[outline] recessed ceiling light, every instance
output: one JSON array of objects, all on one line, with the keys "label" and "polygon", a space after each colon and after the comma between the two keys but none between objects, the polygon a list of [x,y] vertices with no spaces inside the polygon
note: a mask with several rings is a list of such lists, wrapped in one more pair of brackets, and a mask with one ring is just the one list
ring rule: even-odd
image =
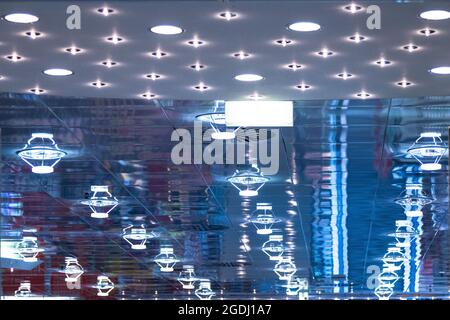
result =
[{"label": "recessed ceiling light", "polygon": [[110,42],[114,44],[117,44],[124,41],[124,38],[121,37],[116,34],[114,34],[106,38],[106,41]]},{"label": "recessed ceiling light", "polygon": [[263,99],[265,99],[265,96],[261,95],[256,92],[255,92],[247,97],[249,98],[249,99],[257,101]]},{"label": "recessed ceiling light", "polygon": [[168,53],[164,52],[159,49],[155,50],[157,51],[150,52],[150,54],[151,56],[156,58],[159,59],[168,55]]},{"label": "recessed ceiling light", "polygon": [[344,6],[343,9],[353,14],[363,10],[363,7],[354,3],[351,3],[351,4]]},{"label": "recessed ceiling light", "polygon": [[364,91],[362,91],[360,92],[355,94],[356,97],[363,99],[369,98],[372,95]]},{"label": "recessed ceiling light", "polygon": [[355,35],[351,36],[348,38],[349,40],[354,42],[355,43],[359,43],[368,39],[364,36],[359,35],[361,34],[356,33]]},{"label": "recessed ceiling light", "polygon": [[283,38],[282,39],[278,39],[274,41],[274,43],[283,47],[287,47],[286,46],[294,44],[294,41],[289,39]]},{"label": "recessed ceiling light", "polygon": [[72,47],[65,48],[64,51],[73,55],[76,55],[82,52],[83,50],[80,48],[74,47],[76,46],[70,46]]},{"label": "recessed ceiling light", "polygon": [[153,72],[149,74],[146,74],[145,76],[146,78],[154,81],[161,78],[162,76]]},{"label": "recessed ceiling light", "polygon": [[349,73],[345,71],[336,75],[337,77],[342,79],[345,80],[350,79],[348,78],[354,77],[352,76],[354,75]]},{"label": "recessed ceiling light", "polygon": [[420,49],[420,47],[416,45],[410,43],[410,44],[402,46],[401,49],[407,51],[411,53]]},{"label": "recessed ceiling light", "polygon": [[0,80],[4,80],[6,78],[4,76],[0,75]]},{"label": "recessed ceiling light", "polygon": [[206,68],[206,66],[198,62],[197,62],[194,64],[189,66],[189,68],[193,69],[197,71],[198,71],[202,70]]},{"label": "recessed ceiling light", "polygon": [[158,25],[150,28],[150,31],[157,34],[166,35],[174,35],[181,34],[183,31],[183,29],[177,26],[171,25]]},{"label": "recessed ceiling light", "polygon": [[326,58],[332,55],[334,55],[334,52],[331,51],[326,48],[323,48],[321,51],[317,52],[318,55],[323,57]]},{"label": "recessed ceiling light", "polygon": [[303,82],[295,86],[295,88],[301,90],[301,91],[305,91],[311,89],[311,86]]},{"label": "recessed ceiling light", "polygon": [[450,11],[442,10],[428,10],[430,11],[425,11],[420,14],[420,17],[427,20],[442,20],[449,19],[450,17]]},{"label": "recessed ceiling light", "polygon": [[375,62],[375,64],[379,65],[381,67],[387,66],[392,64],[392,62],[388,60],[384,59],[386,58],[381,58],[381,59]]},{"label": "recessed ceiling light", "polygon": [[118,65],[118,62],[113,61],[109,59],[106,60],[101,62],[101,65],[106,66],[104,67],[110,68],[114,67]]},{"label": "recessed ceiling light", "polygon": [[238,14],[234,12],[226,11],[218,14],[218,17],[225,20],[230,21],[230,20],[238,18]]},{"label": "recessed ceiling light", "polygon": [[24,32],[24,35],[34,40],[35,39],[39,37],[41,37],[44,35],[40,32],[36,31],[34,29]]},{"label": "recessed ceiling light", "polygon": [[302,68],[303,68],[303,66],[294,62],[292,63],[287,65],[286,67],[292,70],[292,71],[296,71]]},{"label": "recessed ceiling light", "polygon": [[439,66],[441,67],[436,67],[431,69],[430,72],[435,74],[446,75],[450,74],[450,66]]},{"label": "recessed ceiling light", "polygon": [[140,96],[148,100],[149,100],[153,99],[157,97],[157,95],[152,93],[148,91],[146,92],[141,94]]},{"label": "recessed ceiling light", "polygon": [[29,23],[33,23],[38,21],[40,19],[36,16],[31,14],[25,13],[12,13],[14,14],[9,14],[4,16],[5,20],[16,23],[24,23],[22,24]]},{"label": "recessed ceiling light", "polygon": [[91,83],[91,85],[97,88],[101,88],[107,86],[107,83],[103,82],[99,80],[95,80],[97,81]]},{"label": "recessed ceiling light", "polygon": [[43,71],[44,74],[51,76],[66,76],[73,75],[73,71],[67,69],[59,68],[51,68]]},{"label": "recessed ceiling light", "polygon": [[413,83],[405,79],[403,79],[403,80],[396,83],[396,85],[400,86],[404,88],[408,87],[412,85],[413,85]]},{"label": "recessed ceiling light", "polygon": [[29,91],[37,95],[41,94],[46,92],[46,90],[42,89],[37,86],[34,88],[29,89]]},{"label": "recessed ceiling light", "polygon": [[205,83],[201,82],[199,84],[193,87],[195,90],[200,91],[201,91],[201,92],[209,89],[209,87],[203,84]]},{"label": "recessed ceiling light", "polygon": [[288,29],[293,30],[291,31],[306,32],[310,32],[319,30],[322,27],[318,24],[313,22],[297,22],[289,25],[288,24]]},{"label": "recessed ceiling light", "polygon": [[249,58],[251,55],[248,53],[243,51],[239,51],[239,52],[234,53],[231,55],[235,58],[242,60]]},{"label": "recessed ceiling light", "polygon": [[197,48],[206,44],[206,42],[197,38],[195,38],[193,39],[186,42],[186,43],[191,46],[195,48]]},{"label": "recessed ceiling light", "polygon": [[239,74],[234,77],[236,80],[241,81],[248,82],[259,81],[265,78],[260,75],[256,74]]},{"label": "recessed ceiling light", "polygon": [[428,28],[424,28],[424,29],[419,30],[418,33],[427,37],[431,35],[433,35],[437,34],[437,30]]},{"label": "recessed ceiling light", "polygon": [[23,60],[23,57],[18,55],[16,52],[13,52],[12,54],[5,56],[6,59],[11,61],[13,62],[17,62]]},{"label": "recessed ceiling light", "polygon": [[109,16],[111,14],[115,13],[115,10],[111,8],[105,6],[105,7],[100,8],[96,9],[98,10],[96,11],[104,16]]}]

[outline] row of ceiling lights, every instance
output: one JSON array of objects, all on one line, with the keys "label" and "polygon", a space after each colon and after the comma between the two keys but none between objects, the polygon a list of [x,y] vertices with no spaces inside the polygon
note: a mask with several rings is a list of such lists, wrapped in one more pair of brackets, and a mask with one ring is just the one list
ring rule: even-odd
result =
[{"label": "row of ceiling lights", "polygon": [[[301,21],[293,23],[288,25],[288,29],[299,32],[310,32],[320,30],[321,26],[318,23]],[[39,21],[38,17],[30,14],[22,13],[15,13],[4,16],[7,21],[19,23],[33,23]],[[182,28],[172,25],[158,25],[150,28],[151,32],[163,35],[175,35],[184,32]],[[450,12],[443,10],[431,10],[420,13],[420,17],[429,20],[441,20],[450,18]],[[73,71],[66,69],[52,68],[43,71],[44,74],[51,76],[65,76],[72,75]],[[264,79],[263,76],[255,74],[241,74],[234,77],[239,81],[258,81]],[[353,14],[362,11],[363,7],[354,3],[352,3],[343,7],[344,10]],[[239,17],[238,13],[226,11],[218,14],[217,16],[228,21]],[[450,74],[450,67],[444,66],[433,68],[429,71],[436,74]],[[252,57],[250,53],[242,51],[231,54],[232,57],[242,60]],[[368,39],[368,38],[357,33],[347,38],[357,44]],[[420,46],[410,43],[399,48],[409,52],[414,52],[420,50]],[[106,41],[116,44],[124,41],[123,37],[114,34],[106,38]],[[168,56],[168,53],[162,51],[158,48],[156,51],[150,52],[150,56],[159,59]],[[187,44],[197,48],[205,44],[205,41],[195,38],[186,42]],[[392,61],[386,59],[382,57],[373,63],[381,67],[392,65]],[[315,53],[325,58],[336,54],[327,48],[324,48]],[[115,13],[115,9],[105,7],[95,10],[99,13],[105,16]],[[65,52],[75,55],[83,52],[83,49],[72,46],[64,49]],[[295,44],[293,40],[283,38],[275,41],[275,43],[284,47],[288,45]],[[437,30],[426,28],[418,31],[419,34],[426,36],[437,34]],[[42,32],[38,32],[33,29],[24,33],[32,39],[42,36]],[[20,61],[24,59],[15,52],[5,58],[13,62]],[[404,88],[411,86],[413,82],[403,79],[394,84]],[[109,59],[101,62],[101,65],[110,68],[118,65],[118,63]],[[101,80],[97,80],[89,84],[97,88],[102,88],[109,85]],[[212,89],[201,82],[193,87],[194,90],[203,91]],[[189,68],[199,71],[207,67],[197,61],[196,63],[189,66]],[[355,76],[345,71],[337,75],[337,77],[346,80]],[[303,66],[294,62],[286,66],[291,70],[295,71],[303,67]],[[303,82],[294,88],[304,91],[313,87]],[[152,72],[144,77],[153,80],[160,79],[162,76]],[[148,99],[152,99],[158,96],[147,91],[139,96]],[[359,98],[368,98],[372,94],[362,91],[354,95]],[[41,94],[47,91],[38,87],[28,90],[36,94]],[[264,98],[256,92],[248,98],[257,99]],[[0,80],[4,78],[0,75]]]}]

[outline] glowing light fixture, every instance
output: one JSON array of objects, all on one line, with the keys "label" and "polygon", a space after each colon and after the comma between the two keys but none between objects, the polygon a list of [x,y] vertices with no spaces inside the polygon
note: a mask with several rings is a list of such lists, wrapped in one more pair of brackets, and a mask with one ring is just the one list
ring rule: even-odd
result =
[{"label": "glowing light fixture", "polygon": [[437,30],[428,28],[425,28],[420,30],[419,29],[418,33],[427,37],[429,37],[431,35],[435,35],[437,32]]},{"label": "glowing light fixture", "polygon": [[354,34],[354,35],[349,37],[348,39],[353,42],[355,43],[359,43],[368,39],[366,37],[361,35],[358,33]]},{"label": "glowing light fixture", "polygon": [[73,283],[77,282],[81,276],[84,272],[84,271],[83,267],[79,264],[78,259],[74,257],[66,257],[65,260],[65,265],[64,272],[66,277],[65,280],[66,282]]},{"label": "glowing light fixture", "polygon": [[24,32],[24,35],[34,40],[38,38],[43,36],[42,32],[39,32],[34,29],[31,29],[31,30]]},{"label": "glowing light fixture", "polygon": [[196,276],[194,270],[194,266],[190,265],[184,265],[182,270],[179,275],[177,279],[180,284],[182,284],[183,289],[191,290],[195,289],[194,283],[199,280]]},{"label": "glowing light fixture", "polygon": [[393,293],[393,288],[385,285],[379,285],[375,290],[375,294],[379,299],[380,300],[389,300]]},{"label": "glowing light fixture", "polygon": [[363,7],[354,3],[352,3],[343,7],[344,10],[353,14],[357,13],[358,12],[363,10]]},{"label": "glowing light fixture", "polygon": [[15,292],[15,296],[18,297],[24,298],[25,297],[30,297],[32,294],[31,289],[31,285],[30,281],[21,281],[19,286],[17,290]]},{"label": "glowing light fixture", "polygon": [[40,248],[36,237],[30,236],[24,236],[22,240],[18,243],[17,242],[16,249],[18,254],[22,259],[25,262],[35,262],[39,259],[37,259],[38,254],[44,251],[44,249]]},{"label": "glowing light fixture", "polygon": [[263,76],[256,74],[239,74],[239,75],[234,76],[235,80],[246,82],[250,82],[263,80],[264,78]]},{"label": "glowing light fixture", "polygon": [[414,184],[412,185],[407,185],[400,195],[394,201],[405,209],[406,216],[411,217],[419,217],[423,215],[422,211],[422,207],[429,204],[433,202],[433,199],[424,192],[422,185],[418,184]]},{"label": "glowing light fixture", "polygon": [[308,289],[309,283],[308,285],[308,280],[304,278],[295,277],[291,277],[290,279],[289,277],[287,284],[283,286],[286,288],[286,295],[290,296],[294,296],[298,294],[299,294],[300,291],[307,291]]},{"label": "glowing light fixture", "polygon": [[108,37],[106,37],[106,41],[115,44],[113,45],[119,44],[119,43],[124,41],[124,38],[120,36],[115,33],[114,34]]},{"label": "glowing light fixture", "polygon": [[257,128],[264,127],[293,127],[293,101],[225,101],[225,115],[226,125],[232,127],[253,127]]},{"label": "glowing light fixture", "polygon": [[157,34],[164,35],[174,35],[181,34],[183,31],[183,29],[177,26],[171,25],[158,25],[150,28],[150,31]]},{"label": "glowing light fixture", "polygon": [[155,237],[155,234],[151,233],[147,233],[147,231],[144,225],[136,226],[131,225],[123,229],[123,233],[122,235],[123,239],[131,245],[131,249],[136,250],[141,250],[146,249],[146,244],[147,240]]},{"label": "glowing light fixture", "polygon": [[401,267],[406,259],[405,255],[402,253],[400,248],[396,247],[389,247],[387,253],[383,256],[382,260],[385,264],[393,266],[397,269]]},{"label": "glowing light fixture", "polygon": [[229,21],[238,18],[238,14],[234,12],[226,11],[218,14],[219,19],[220,18]]},{"label": "glowing light fixture", "polygon": [[34,133],[22,150],[17,151],[17,155],[24,161],[32,167],[32,172],[39,174],[46,174],[54,172],[54,167],[63,157],[68,154],[64,151],[60,150],[53,138],[53,134],[43,133]]},{"label": "glowing light fixture", "polygon": [[227,178],[227,181],[231,183],[235,188],[239,190],[239,195],[243,197],[250,197],[257,196],[259,191],[270,178],[265,177],[256,164],[249,169],[243,170],[237,170],[232,176]]},{"label": "glowing light fixture", "polygon": [[394,288],[396,282],[398,281],[399,277],[395,272],[389,269],[383,269],[382,273],[379,274],[378,277],[377,277],[380,284],[386,286]]},{"label": "glowing light fixture", "polygon": [[23,57],[16,53],[17,52],[13,52],[9,55],[5,56],[5,60],[6,59],[10,61],[15,63],[16,62],[23,60]]},{"label": "glowing light fixture", "polygon": [[44,74],[51,76],[66,76],[73,75],[73,71],[67,69],[57,68],[51,68],[43,71]]},{"label": "glowing light fixture", "polygon": [[242,51],[237,52],[232,54],[233,57],[239,59],[239,60],[243,60],[251,57],[250,53],[245,52],[241,50]]},{"label": "glowing light fixture", "polygon": [[13,14],[8,14],[4,16],[4,19],[10,22],[24,24],[37,22],[40,19],[36,16],[31,14],[25,13],[11,13]]},{"label": "glowing light fixture", "polygon": [[257,209],[252,215],[249,220],[255,227],[257,231],[257,234],[264,235],[268,235],[272,233],[272,226],[276,223],[280,222],[282,220],[273,216],[272,205],[265,203],[257,203]]},{"label": "glowing light fixture", "polygon": [[321,28],[319,24],[312,22],[297,22],[289,25],[288,24],[288,29],[293,30],[291,31],[306,32],[310,32],[319,30]]},{"label": "glowing light fixture", "polygon": [[396,241],[397,241],[396,246],[402,248],[408,247],[410,246],[410,242],[415,239],[418,235],[418,231],[414,228],[412,223],[411,220],[399,220],[395,221],[396,229],[394,233],[389,234],[389,236],[395,237]]},{"label": "glowing light fixture", "polygon": [[420,17],[423,19],[430,20],[442,20],[449,19],[450,17],[450,11],[442,10],[430,10],[420,13]]},{"label": "glowing light fixture", "polygon": [[91,215],[92,218],[108,218],[110,213],[114,208],[118,206],[119,202],[116,197],[112,196],[112,195],[109,191],[109,186],[91,186],[91,191],[93,192],[92,196],[88,199],[81,201],[81,204],[89,206],[92,212]]},{"label": "glowing light fixture", "polygon": [[413,157],[421,164],[420,169],[426,171],[439,170],[443,167],[438,163],[441,159],[447,152],[447,146],[441,138],[441,134],[436,132],[423,132],[420,136],[406,152]]},{"label": "glowing light fixture", "polygon": [[273,270],[278,276],[280,281],[281,280],[288,280],[294,275],[297,270],[297,269],[295,265],[292,261],[292,257],[282,257],[275,266]]},{"label": "glowing light fixture", "polygon": [[281,39],[275,40],[274,43],[283,47],[287,47],[286,46],[294,44],[294,41],[289,39],[283,38]]},{"label": "glowing light fixture", "polygon": [[101,14],[106,17],[110,15],[111,14],[115,13],[115,10],[111,8],[104,6],[106,7],[99,8],[98,7],[97,12]]},{"label": "glowing light fixture", "polygon": [[109,277],[102,275],[101,275],[97,277],[97,283],[95,287],[98,290],[97,295],[98,296],[104,297],[108,296],[115,287],[114,283],[109,279]]},{"label": "glowing light fixture", "polygon": [[446,75],[450,74],[450,66],[442,66],[440,67],[436,67],[431,69],[430,72],[434,74],[445,75]]},{"label": "glowing light fixture", "polygon": [[226,128],[227,128],[225,114],[223,111],[223,103],[220,101],[216,101],[212,112],[208,113],[201,114],[196,116],[196,119],[205,122],[209,123],[214,132],[211,134],[211,138],[221,140],[234,139],[238,130],[239,130],[239,126],[234,129],[227,131]]},{"label": "glowing light fixture", "polygon": [[101,65],[106,66],[104,67],[110,68],[114,67],[118,65],[118,62],[113,61],[109,59],[106,60],[101,62]]},{"label": "glowing light fixture", "polygon": [[200,280],[199,286],[195,291],[195,295],[201,300],[211,300],[211,298],[215,295],[215,291],[214,293],[211,288],[211,284],[210,280],[206,279],[201,279],[203,280]]},{"label": "glowing light fixture", "polygon": [[275,261],[276,261],[281,259],[284,252],[283,237],[282,235],[269,235],[269,240],[264,243],[262,247],[262,251],[268,256],[270,260]]},{"label": "glowing light fixture", "polygon": [[173,247],[166,247],[164,246],[160,248],[160,252],[154,259],[154,260],[158,265],[160,267],[160,271],[163,272],[172,272],[175,265],[179,260],[177,258],[174,253]]}]

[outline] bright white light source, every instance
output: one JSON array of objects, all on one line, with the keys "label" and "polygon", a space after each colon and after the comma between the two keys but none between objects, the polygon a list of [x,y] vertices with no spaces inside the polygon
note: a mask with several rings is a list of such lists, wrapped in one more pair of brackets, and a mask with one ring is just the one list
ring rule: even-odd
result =
[{"label": "bright white light source", "polygon": [[98,276],[97,279],[97,283],[95,287],[98,290],[97,295],[100,296],[104,297],[109,296],[110,292],[115,288],[114,283],[106,276]]},{"label": "bright white light source", "polygon": [[425,11],[420,14],[420,17],[427,20],[442,20],[449,19],[450,17],[450,12],[445,10],[428,10],[430,11]]},{"label": "bright white light source", "polygon": [[182,284],[183,289],[192,290],[195,288],[194,283],[199,280],[196,276],[194,270],[194,266],[190,265],[185,265],[184,264],[183,269],[180,273],[178,279],[177,277],[178,282]]},{"label": "bright white light source", "polygon": [[179,261],[175,255],[174,252],[173,247],[162,247],[160,248],[160,252],[154,259],[154,260],[158,265],[160,267],[160,271],[163,272],[172,272],[175,264]]},{"label": "bright white light source", "polygon": [[257,196],[258,192],[269,179],[270,178],[265,177],[258,167],[256,165],[252,165],[251,169],[243,170],[237,170],[232,176],[227,178],[227,181],[231,183],[235,188],[239,190],[239,195],[243,197],[250,197]]},{"label": "bright white light source", "polygon": [[249,127],[293,127],[293,101],[225,101],[225,115],[226,125],[232,127],[238,127],[242,126]]},{"label": "bright white light source", "polygon": [[375,294],[379,299],[380,300],[389,300],[393,293],[393,288],[385,285],[379,285],[375,290]]},{"label": "bright white light source", "polygon": [[219,132],[213,132],[211,135],[212,138],[218,140],[228,140],[233,139],[237,136],[236,135],[234,131],[221,131],[223,132],[217,131]]},{"label": "bright white light source", "polygon": [[174,35],[179,34],[183,32],[183,29],[177,26],[171,25],[156,25],[158,26],[154,26],[149,30],[152,32],[157,34],[166,35]]},{"label": "bright white light source", "polygon": [[17,151],[17,155],[28,164],[32,167],[32,173],[43,174],[51,173],[54,171],[54,167],[63,157],[68,154],[64,151],[60,150],[53,138],[53,134],[43,133],[33,133],[31,138],[27,142],[23,149]]},{"label": "bright white light source", "polygon": [[427,171],[436,170],[440,170],[441,166],[439,162],[443,156],[447,154],[448,147],[443,141],[441,137],[440,133],[434,132],[423,132],[420,136],[406,152],[413,157],[421,164],[420,169]]},{"label": "bright white light source", "polygon": [[43,71],[44,74],[51,76],[68,76],[73,74],[73,71],[67,69],[57,68],[51,68]]},{"label": "bright white light source", "polygon": [[297,22],[289,25],[288,28],[293,31],[304,32],[310,32],[319,30],[321,28],[319,24],[312,22]]},{"label": "bright white light source", "polygon": [[78,280],[84,272],[84,271],[83,267],[79,264],[77,258],[73,257],[66,257],[65,260],[66,266],[65,264],[64,272],[66,276],[65,281],[70,283],[74,283],[78,281]]},{"label": "bright white light source", "polygon": [[16,53],[17,52],[13,52],[9,55],[5,56],[6,59],[13,62],[17,62],[23,60],[23,57]]},{"label": "bright white light source", "polygon": [[37,37],[42,37],[43,35],[42,33],[37,31],[33,29],[30,30],[25,32],[24,35],[34,40],[35,39],[39,38]]},{"label": "bright white light source", "polygon": [[30,281],[21,281],[19,286],[17,290],[15,292],[15,296],[18,297],[24,298],[25,297],[29,297],[32,295],[31,290],[31,285]]},{"label": "bright white light source", "polygon": [[257,234],[264,235],[268,235],[272,233],[272,226],[276,223],[280,222],[281,220],[275,217],[272,210],[272,206],[270,204],[262,203],[257,203],[257,209],[252,215],[249,220],[255,227],[257,231]]},{"label": "bright white light source", "polygon": [[125,40],[121,37],[114,33],[114,34],[106,38],[106,41],[110,42],[116,45],[117,44]]},{"label": "bright white light source", "polygon": [[116,197],[113,197],[109,190],[109,186],[91,186],[91,191],[93,192],[92,196],[88,199],[81,201],[81,204],[89,206],[92,212],[91,215],[92,218],[105,218],[109,217],[109,213],[116,207],[118,206],[119,202]]},{"label": "bright white light source", "polygon": [[255,81],[259,81],[265,78],[260,75],[256,74],[238,74],[240,75],[236,75],[234,78],[239,81],[250,82]]},{"label": "bright white light source", "polygon": [[13,14],[9,14],[5,15],[4,19],[10,22],[26,24],[27,23],[33,23],[38,21],[40,19],[36,16],[31,14],[25,13],[11,13]]},{"label": "bright white light source", "polygon": [[450,73],[450,66],[442,66],[440,67],[436,67],[431,69],[430,72],[436,74],[445,75],[449,75]]},{"label": "bright white light source", "polygon": [[133,226],[131,225],[123,229],[123,231],[122,235],[123,239],[131,245],[131,249],[136,250],[141,250],[146,249],[146,243],[148,239],[156,237],[155,236],[155,234],[151,233],[147,233],[146,229],[144,225],[137,226]]},{"label": "bright white light source", "polygon": [[104,7],[97,9],[97,12],[101,14],[106,17],[115,12],[114,9],[110,8],[105,6],[106,7]]},{"label": "bright white light source", "polygon": [[226,11],[218,14],[218,17],[222,19],[229,21],[238,17],[238,14],[234,12]]},{"label": "bright white light source", "polygon": [[201,300],[211,300],[211,299],[215,294],[211,289],[211,284],[210,280],[206,279],[202,279],[197,290],[195,290],[195,295]]},{"label": "bright white light source", "polygon": [[388,247],[388,252],[384,255],[382,259],[385,264],[390,265],[397,269],[403,265],[406,258],[404,254],[402,253],[400,248],[396,247]]},{"label": "bright white light source", "polygon": [[37,257],[39,253],[44,251],[44,249],[40,248],[36,237],[28,236],[24,236],[21,242],[18,243],[16,247],[17,251],[17,252],[22,258],[24,262],[35,262],[38,260]]}]

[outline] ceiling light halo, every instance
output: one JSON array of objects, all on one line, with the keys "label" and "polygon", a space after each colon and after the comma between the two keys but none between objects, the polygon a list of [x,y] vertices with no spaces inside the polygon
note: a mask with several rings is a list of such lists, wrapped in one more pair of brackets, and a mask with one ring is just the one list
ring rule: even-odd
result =
[{"label": "ceiling light halo", "polygon": [[36,16],[32,14],[26,13],[12,13],[4,16],[4,19],[9,22],[16,23],[25,24],[34,23],[38,21],[39,21],[39,17]]},{"label": "ceiling light halo", "polygon": [[184,32],[184,31],[185,30],[180,27],[173,25],[165,24],[161,24],[163,25],[156,25],[150,28],[150,31],[156,34],[163,35],[176,35],[180,34]]},{"label": "ceiling light halo", "polygon": [[343,9],[344,10],[353,14],[357,13],[363,10],[363,7],[354,3],[350,3],[350,4],[344,6]]},{"label": "ceiling light halo", "polygon": [[441,75],[450,75],[450,65],[448,66],[443,66],[435,67],[429,70],[429,72],[434,74]]},{"label": "ceiling light halo", "polygon": [[106,17],[110,15],[111,14],[113,14],[117,12],[113,9],[109,7],[105,7],[107,6],[100,8],[99,8],[95,11],[98,13]]},{"label": "ceiling light halo", "polygon": [[292,31],[301,32],[310,32],[317,31],[321,29],[321,26],[318,24],[314,22],[304,21],[298,21],[300,22],[295,22],[288,25],[287,26],[288,29]]},{"label": "ceiling light halo", "polygon": [[432,29],[427,27],[428,28],[421,29],[417,31],[417,33],[426,37],[430,37],[429,36],[438,34],[438,31],[436,29]]},{"label": "ceiling light halo", "polygon": [[420,13],[420,18],[427,20],[435,20],[433,21],[441,20],[445,20],[450,18],[450,11],[444,10],[428,10]]},{"label": "ceiling light halo", "polygon": [[240,74],[235,76],[234,79],[239,81],[246,82],[251,82],[263,80],[265,78],[262,76],[257,74],[253,74],[250,73],[246,74]]},{"label": "ceiling light halo", "polygon": [[229,21],[236,19],[239,17],[239,14],[235,12],[233,12],[226,10],[228,11],[221,12],[217,14],[217,17],[224,20]]},{"label": "ceiling light halo", "polygon": [[75,73],[71,70],[62,68],[50,68],[42,71],[45,75],[52,76],[69,76],[74,74]]}]

